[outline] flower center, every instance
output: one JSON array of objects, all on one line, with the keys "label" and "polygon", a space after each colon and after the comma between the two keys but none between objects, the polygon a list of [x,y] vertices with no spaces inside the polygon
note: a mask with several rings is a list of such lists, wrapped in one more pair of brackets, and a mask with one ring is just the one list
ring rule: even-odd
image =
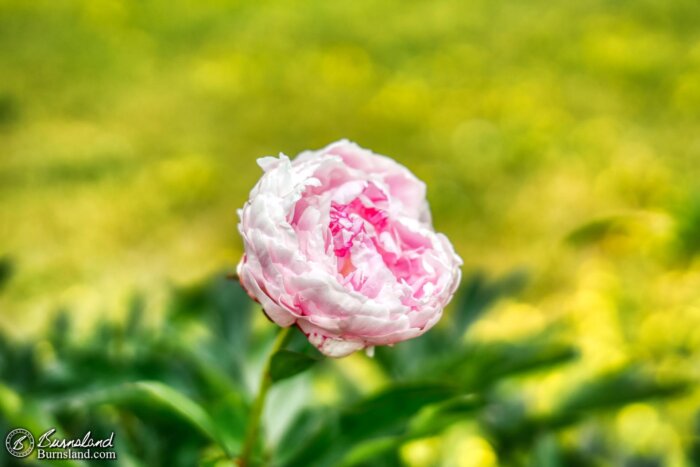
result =
[{"label": "flower center", "polygon": [[424,263],[424,252],[432,245],[428,238],[391,219],[389,215],[387,195],[370,181],[360,194],[347,203],[331,202],[328,228],[330,235],[330,242],[337,260],[337,271],[344,278],[344,282],[372,299],[388,284],[400,282],[413,288],[412,298],[404,297],[408,301],[419,298],[424,293],[423,286],[434,279],[433,274],[429,272],[432,268]]},{"label": "flower center", "polygon": [[355,269],[350,260],[350,250],[356,242],[363,241],[378,235],[388,227],[388,215],[384,207],[388,200],[387,196],[371,182],[362,192],[362,193],[347,204],[332,202],[330,212],[329,230],[331,234],[334,254],[338,259],[338,269],[340,273],[346,276]]}]

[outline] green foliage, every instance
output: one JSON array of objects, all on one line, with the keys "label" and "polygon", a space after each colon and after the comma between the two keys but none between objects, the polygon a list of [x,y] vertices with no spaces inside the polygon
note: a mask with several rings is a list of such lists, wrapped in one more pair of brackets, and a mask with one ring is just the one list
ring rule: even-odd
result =
[{"label": "green foliage", "polygon": [[612,235],[619,234],[623,234],[627,231],[625,223],[628,219],[624,216],[612,216],[606,218],[594,220],[586,223],[578,227],[566,236],[566,241],[575,246],[585,246],[598,243]]},{"label": "green foliage", "polygon": [[411,385],[397,385],[336,410],[332,410],[325,414],[325,421],[287,458],[283,458],[282,465],[286,466],[303,465],[333,465],[341,459],[346,452],[363,442],[388,435],[396,435],[404,430],[412,416],[424,406],[445,400],[457,394],[456,389],[446,385],[432,384],[413,384]]},{"label": "green foliage", "polygon": [[[549,414],[529,414],[522,405],[512,401],[501,401],[494,404],[491,411],[483,421],[485,429],[498,449],[500,455],[505,459],[511,459],[524,452],[530,452],[535,449],[533,455],[553,457],[552,434],[574,425],[603,412],[617,409],[631,403],[677,396],[687,392],[692,386],[692,382],[679,380],[664,382],[656,381],[654,377],[645,373],[637,368],[628,367],[584,382],[570,394],[564,397]],[[537,447],[538,443],[545,443],[545,446]],[[543,453],[539,449],[548,451]]]},{"label": "green foliage", "polygon": [[[247,393],[243,375],[255,368],[255,349],[270,346],[270,332],[253,332],[250,302],[238,285],[217,275],[213,280],[175,291],[160,325],[151,328],[144,323],[145,299],[135,296],[122,324],[104,320],[87,336],[76,337],[67,312],[57,312],[43,344],[1,338],[0,429],[21,425],[40,432],[54,425],[64,434],[116,432],[120,453],[136,465],[216,465],[240,454],[252,395]],[[556,336],[556,329],[513,342],[474,342],[459,337],[500,298],[522,288],[522,272],[492,281],[476,274],[465,286],[458,306],[444,318],[443,324],[421,338],[378,350],[376,362],[391,379],[380,390],[364,395],[358,392],[336,405],[312,405],[298,411],[274,446],[264,441],[256,462],[262,465],[289,466],[402,466],[401,447],[410,441],[439,435],[457,424],[472,423],[496,446],[500,457],[516,465],[527,460],[545,465],[562,465],[563,459],[585,459],[590,454],[566,451],[558,442],[557,432],[585,421],[593,414],[616,409],[632,402],[678,396],[689,386],[686,381],[656,381],[649,372],[632,366],[585,383],[559,401],[552,413],[535,413],[521,400],[501,388],[518,382],[523,375],[546,372],[577,357],[576,350]],[[319,354],[295,329],[289,341],[271,360],[271,373],[274,384],[310,370],[327,372],[332,368],[320,364]]]},{"label": "green foliage", "polygon": [[597,379],[584,384],[562,401],[558,409],[559,413],[584,415],[598,410],[618,407],[625,404],[641,400],[673,396],[681,394],[690,388],[690,382],[681,380],[659,382],[649,375],[637,368],[626,368],[611,373],[602,375]]},{"label": "green foliage", "polygon": [[529,372],[543,370],[556,365],[570,361],[576,357],[576,351],[569,345],[547,340],[550,335],[546,334],[522,342],[510,343],[498,343],[467,345],[453,357],[447,360],[446,364],[438,370],[438,375],[446,377],[451,375],[454,381],[466,388],[472,390],[478,390],[487,388],[507,377]]},{"label": "green foliage", "polygon": [[271,379],[275,382],[291,377],[306,370],[318,362],[318,360],[298,352],[286,350],[281,350],[272,356],[270,371]]},{"label": "green foliage", "polygon": [[[252,339],[248,325],[250,301],[237,284],[218,277],[196,287],[174,291],[167,315],[159,327],[149,327],[143,322],[144,302],[142,298],[134,298],[123,324],[103,321],[87,336],[78,337],[72,332],[68,313],[59,312],[47,333],[47,346],[38,342],[18,342],[5,337],[1,339],[0,377],[6,386],[3,398],[1,424],[3,429],[23,423],[40,433],[55,425],[75,435],[88,430],[116,431],[119,448],[145,465],[193,465],[210,444],[225,458],[230,458],[240,447],[248,406],[241,376],[243,369],[242,339]],[[193,339],[192,326],[203,326],[204,332]],[[46,416],[57,421],[45,421]],[[27,407],[36,407],[29,413]]]}]

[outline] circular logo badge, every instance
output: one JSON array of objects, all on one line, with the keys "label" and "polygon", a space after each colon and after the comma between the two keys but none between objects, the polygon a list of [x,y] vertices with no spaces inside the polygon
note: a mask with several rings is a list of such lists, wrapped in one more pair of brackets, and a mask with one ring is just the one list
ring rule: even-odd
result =
[{"label": "circular logo badge", "polygon": [[5,440],[5,445],[8,452],[12,455],[18,458],[23,458],[29,456],[33,450],[35,445],[33,436],[28,430],[21,428],[17,428],[8,433]]}]

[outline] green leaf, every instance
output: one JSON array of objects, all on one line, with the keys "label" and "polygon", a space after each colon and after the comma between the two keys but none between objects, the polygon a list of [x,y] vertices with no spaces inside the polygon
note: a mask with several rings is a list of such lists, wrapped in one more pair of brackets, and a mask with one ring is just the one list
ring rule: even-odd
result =
[{"label": "green leaf", "polygon": [[[188,422],[198,429],[201,433],[213,441],[220,444],[220,439],[216,432],[214,423],[212,419],[201,406],[185,395],[178,391],[164,384],[157,382],[144,382],[129,383],[135,392],[145,395],[150,398],[152,402],[160,405],[179,415],[184,420]],[[222,446],[225,450],[227,446]]]},{"label": "green leaf", "polygon": [[500,381],[504,378],[534,371],[540,371],[572,360],[578,356],[577,351],[571,346],[553,341],[545,334],[516,343],[490,343],[474,344],[467,347],[455,357],[451,357],[436,370],[434,374],[452,378],[455,383],[459,383],[465,390],[473,391],[483,389]]},{"label": "green leaf", "polygon": [[285,456],[279,461],[279,465],[283,467],[333,465],[332,460],[334,456],[338,455],[348,448],[348,444],[342,438],[339,425],[339,415],[334,409],[329,409],[322,423],[304,439],[300,439],[298,444],[294,450]]},{"label": "green leaf", "polygon": [[637,368],[632,367],[606,374],[590,382],[581,384],[575,391],[556,407],[552,413],[544,415],[528,414],[524,408],[506,404],[490,407],[488,420],[484,420],[491,436],[502,451],[512,450],[518,445],[522,446],[533,442],[539,435],[563,429],[577,423],[594,412],[618,409],[630,403],[649,399],[673,397],[681,394],[692,387],[688,381],[658,382]]},{"label": "green leaf", "polygon": [[320,360],[301,353],[287,350],[280,350],[272,356],[270,367],[270,375],[273,382],[276,382],[294,376],[306,370],[318,362]]},{"label": "green leaf", "polygon": [[[465,420],[471,417],[483,404],[477,397],[469,395],[461,395],[439,403],[425,405],[406,423],[402,423],[395,435],[382,435],[376,438],[376,430],[369,430],[360,434],[368,439],[349,445],[349,449],[340,462],[341,466],[401,465],[397,456],[397,451],[402,444],[412,439],[434,435],[439,433],[451,425]],[[424,403],[424,397],[431,392],[415,392],[410,392],[415,395],[422,393],[420,397]],[[386,391],[390,393],[397,394],[392,391]]]},{"label": "green leaf", "polygon": [[426,405],[446,400],[457,395],[459,391],[454,387],[443,384],[418,383],[393,386],[378,393],[345,410],[340,420],[341,431],[347,436],[366,437],[387,432],[403,425],[419,410]]},{"label": "green leaf", "polygon": [[85,406],[104,404],[119,404],[136,400],[151,405],[157,405],[178,416],[198,431],[204,436],[220,446],[228,455],[232,454],[227,443],[223,441],[218,432],[214,421],[204,408],[187,396],[179,391],[162,383],[154,381],[140,381],[104,388],[89,391],[67,397],[56,398],[45,402],[44,406],[46,410],[50,412],[59,408],[66,409],[71,408],[78,409]]},{"label": "green leaf", "polygon": [[629,221],[628,216],[612,216],[591,221],[580,226],[568,234],[565,239],[567,243],[577,247],[581,247],[600,242],[613,235],[617,235],[626,233],[628,229],[627,221]]},{"label": "green leaf", "polygon": [[553,433],[544,433],[536,438],[533,455],[535,461],[534,464],[543,467],[561,467],[566,465],[562,462],[560,448]]},{"label": "green leaf", "polygon": [[164,384],[153,381],[142,381],[144,382],[127,383],[127,393],[129,389],[138,394],[147,396],[152,402],[160,405],[168,409],[193,425],[203,434],[216,442],[219,439],[214,431],[214,426],[213,421],[201,406],[185,395],[178,391]]},{"label": "green leaf", "polygon": [[578,389],[565,399],[557,408],[560,413],[573,415],[589,413],[589,411],[616,408],[634,402],[649,399],[671,397],[681,394],[689,389],[692,385],[687,381],[676,380],[672,381],[659,381],[646,374],[640,368],[627,368],[606,374],[593,381],[580,385]]},{"label": "green leaf", "polygon": [[290,423],[275,449],[275,453],[280,459],[284,459],[288,455],[292,454],[295,450],[313,435],[321,429],[325,421],[324,414],[327,414],[327,410],[322,408],[308,408],[299,412]]},{"label": "green leaf", "polygon": [[464,421],[474,416],[475,412],[483,406],[483,401],[474,395],[461,395],[440,403],[427,406],[420,410],[417,415],[411,419],[408,432],[411,436],[418,436],[423,437],[437,434],[453,424]]},{"label": "green leaf", "polygon": [[225,444],[228,448],[229,452],[239,452],[245,435],[245,431],[249,410],[240,392],[230,391],[219,400],[211,401],[208,405],[214,424],[214,428],[218,436]]},{"label": "green leaf", "polygon": [[422,407],[447,400],[460,394],[456,387],[442,383],[414,383],[392,386],[347,407],[339,413],[331,412],[317,431],[298,447],[297,451],[288,457],[282,465],[288,466],[307,465],[335,465],[346,451],[364,440],[379,436],[390,436],[404,432],[409,421]]}]

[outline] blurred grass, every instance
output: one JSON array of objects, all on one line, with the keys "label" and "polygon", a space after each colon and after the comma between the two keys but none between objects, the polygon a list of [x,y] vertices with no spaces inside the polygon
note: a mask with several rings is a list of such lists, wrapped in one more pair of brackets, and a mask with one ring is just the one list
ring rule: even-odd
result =
[{"label": "blurred grass", "polygon": [[[260,174],[254,158],[282,151],[290,155],[345,137],[399,160],[427,182],[435,226],[448,235],[465,261],[465,273],[481,269],[500,276],[518,267],[529,271],[530,284],[519,297],[501,301],[467,332],[472,339],[513,339],[544,330],[554,321],[564,328],[582,356],[576,364],[525,384],[522,397],[546,411],[560,394],[599,372],[610,371],[634,361],[645,361],[663,381],[680,375],[697,379],[700,344],[700,187],[700,7],[695,0],[537,1],[327,2],[123,1],[0,1],[0,287],[0,327],[12,336],[40,335],[49,315],[61,307],[70,309],[80,327],[88,329],[96,314],[120,318],[135,289],[147,293],[147,316],[163,313],[168,282],[189,282],[236,263],[241,253],[235,214]],[[644,458],[662,452],[667,465],[689,465],[681,453],[698,440],[690,434],[700,398],[696,393],[664,407],[644,405],[603,421],[608,438]],[[449,443],[458,453],[461,445],[488,461],[493,446],[468,430]],[[646,438],[629,432],[635,416],[654,427]],[[351,362],[338,364],[350,379],[365,370]],[[554,454],[546,439],[537,451],[544,457]],[[437,443],[410,448],[426,455]]]}]

